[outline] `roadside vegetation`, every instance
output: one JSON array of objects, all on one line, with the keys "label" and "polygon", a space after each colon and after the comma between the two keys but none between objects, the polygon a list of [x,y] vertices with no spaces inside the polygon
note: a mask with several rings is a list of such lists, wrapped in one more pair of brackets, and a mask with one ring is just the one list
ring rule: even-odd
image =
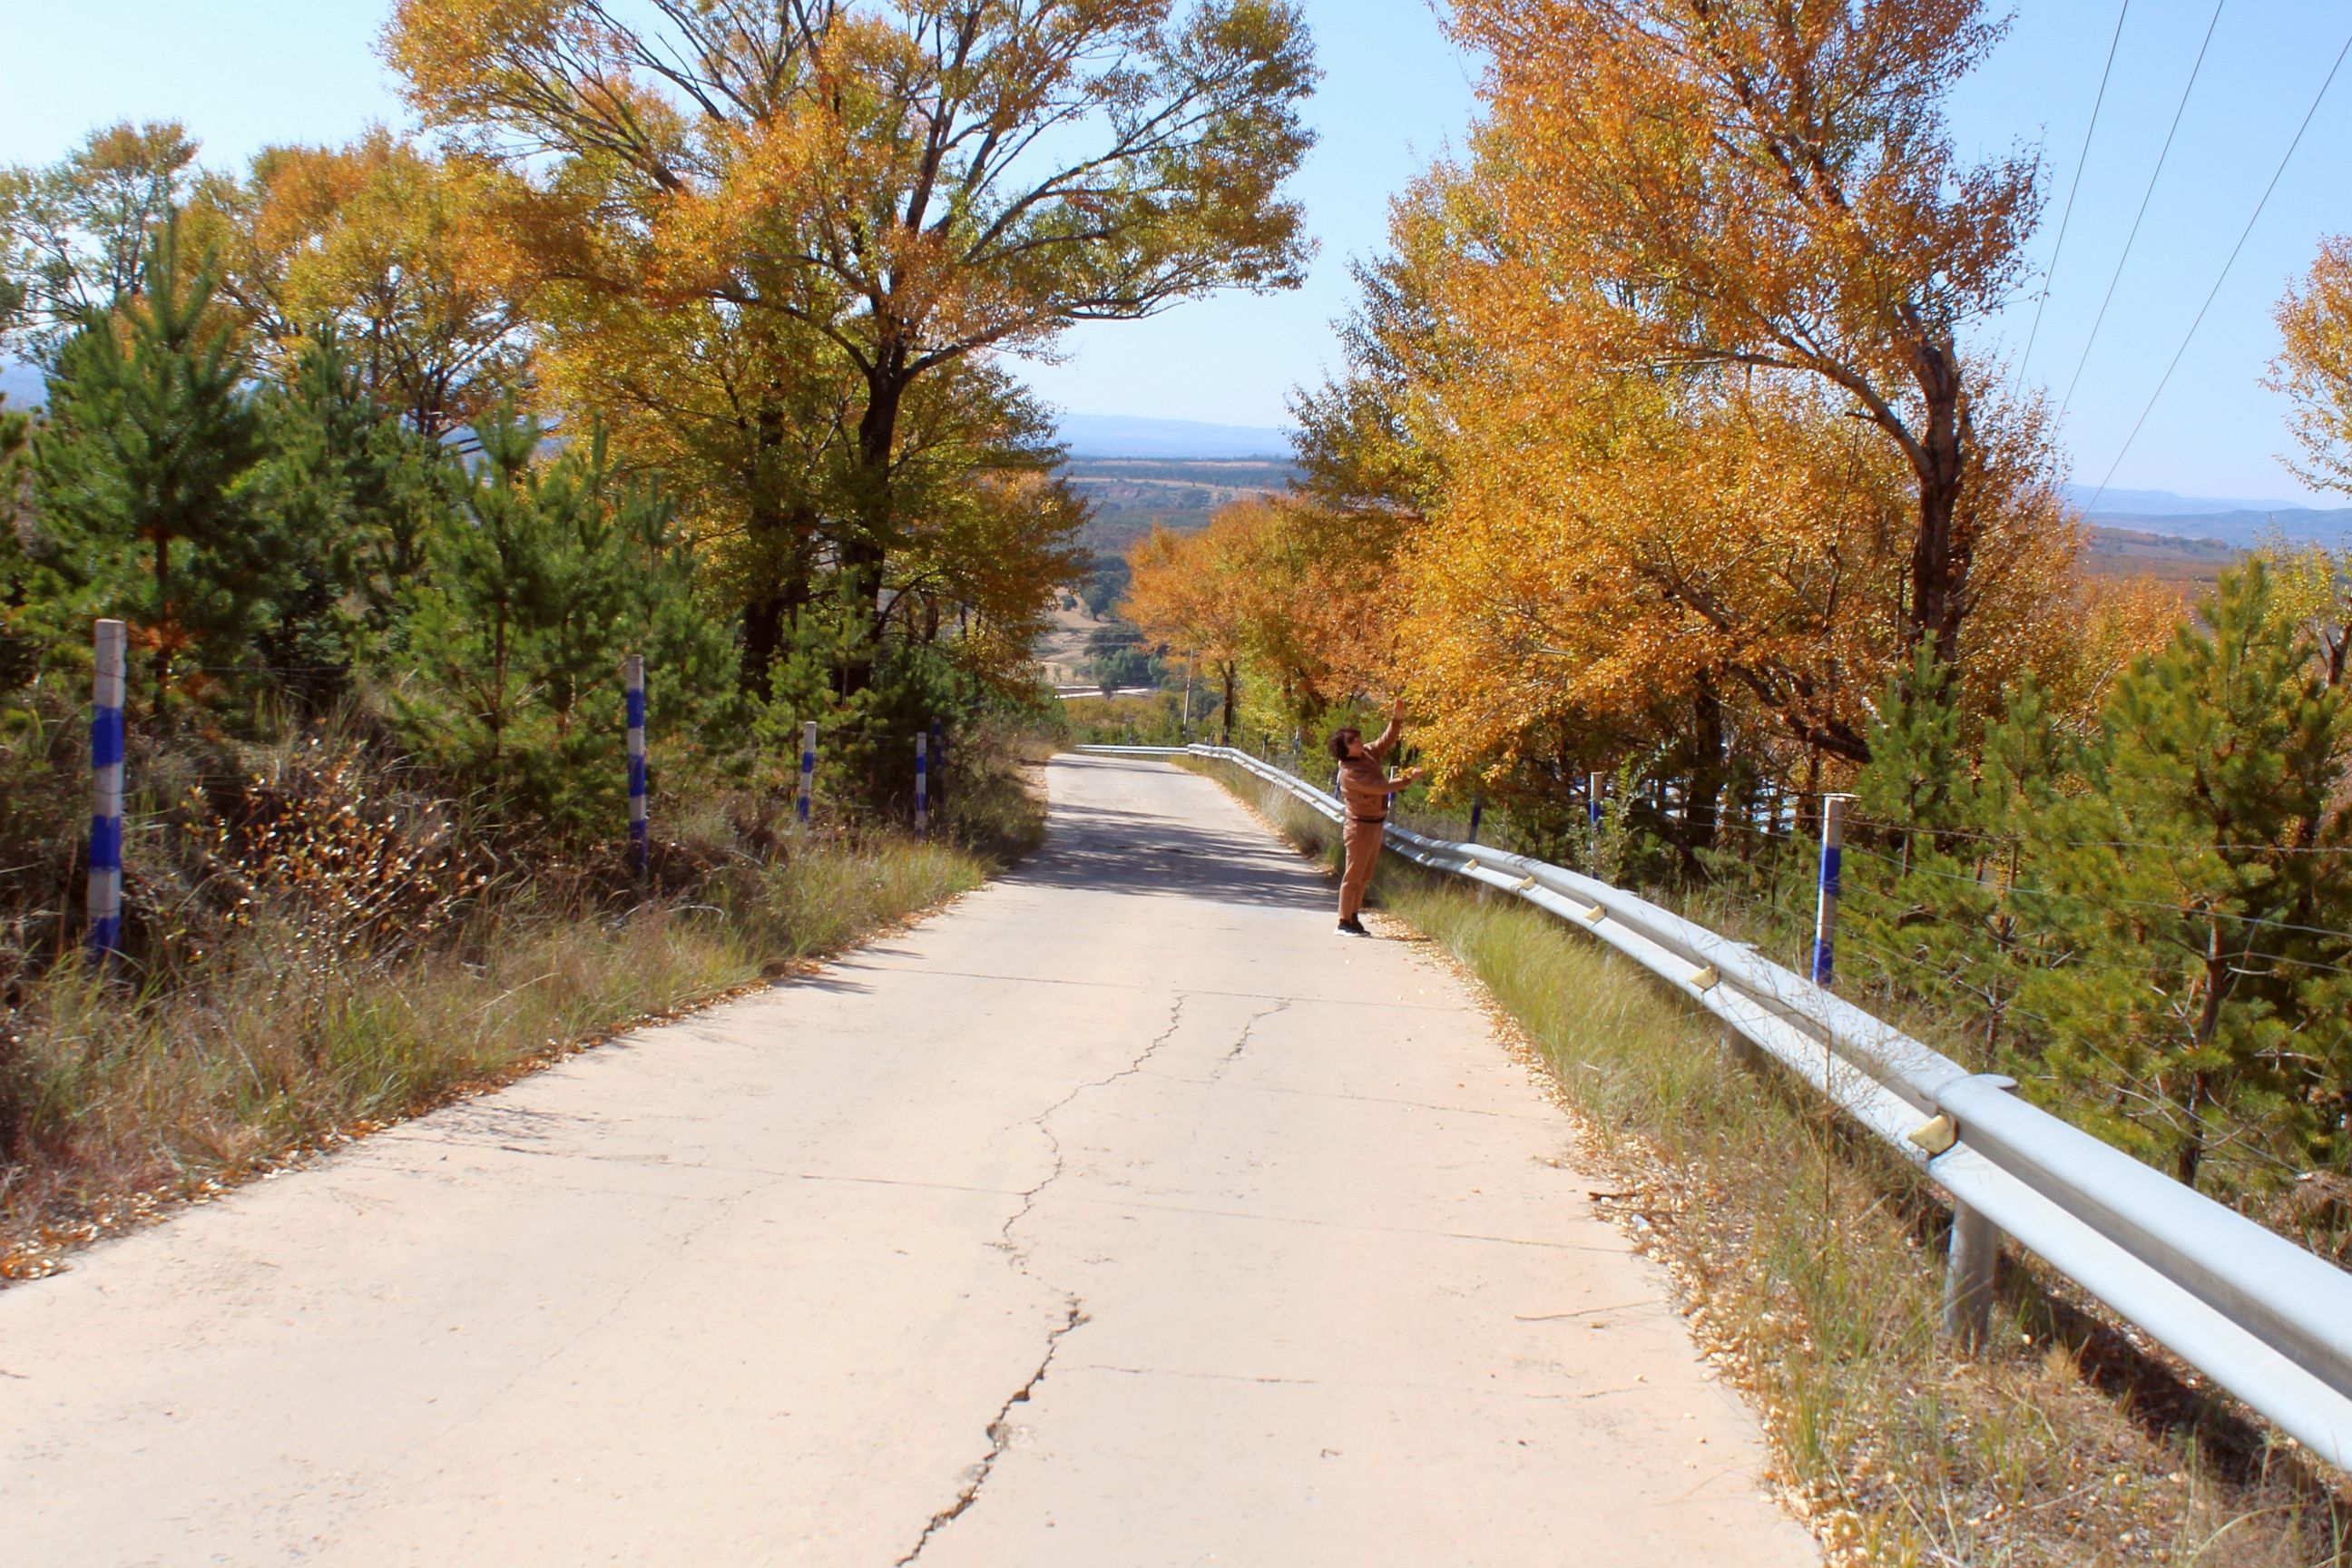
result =
[{"label": "roadside vegetation", "polygon": [[[968,886],[1038,831],[1015,763],[1060,721],[1034,659],[1065,584],[1091,581],[1050,415],[1005,367],[1006,352],[1047,353],[1074,321],[1143,318],[1218,289],[1296,287],[1310,247],[1286,185],[1310,142],[1297,112],[1315,69],[1296,13],[1246,0],[1165,8],[651,4],[623,17],[593,0],[401,0],[380,39],[420,127],[208,166],[181,125],[125,120],[39,165],[0,168],[0,352],[40,372],[42,408],[0,411],[0,1225],[10,1246],[208,1184],[847,942]],[[93,622],[121,621],[130,648],[121,942],[85,920],[91,826]],[[645,662],[650,841],[633,854],[623,667]],[[795,826],[803,726],[818,731],[813,824]],[[929,839],[918,833],[918,776],[931,785]]]},{"label": "roadside vegetation", "polygon": [[[1938,1347],[1943,1212],[1926,1180],[1842,1124],[1820,1098],[1759,1057],[1725,1047],[1720,1026],[1591,940],[1520,901],[1433,876],[1391,856],[1375,884],[1375,908],[1423,935],[1486,990],[1504,1028],[1542,1058],[1572,1113],[1601,1207],[1668,1273],[1696,1337],[1723,1374],[1751,1397],[1769,1433],[1785,1500],[1819,1534],[1832,1563],[2071,1568],[2158,1563],[2224,1568],[2340,1568],[2352,1562],[2352,1495],[2251,1418],[2029,1263],[2006,1268],[1986,1349],[1962,1360]],[[1336,864],[1337,838],[1328,821],[1239,770],[1198,763],[1308,855]],[[1731,922],[1734,937],[1766,935]]]},{"label": "roadside vegetation", "polygon": [[[2174,584],[2118,582],[2088,570],[2052,409],[1992,342],[1995,312],[2031,286],[2044,165],[2025,149],[1971,163],[1951,142],[1941,107],[2002,33],[1986,5],[1718,8],[1670,0],[1466,0],[1450,9],[1454,35],[1484,64],[1481,114],[1460,155],[1435,163],[1394,207],[1386,253],[1364,265],[1343,368],[1297,398],[1302,479],[1291,493],[1230,505],[1195,533],[1156,532],[1132,549],[1129,618],[1203,671],[1219,712],[1203,732],[1317,742],[1399,692],[1434,788],[1402,809],[1483,816],[1487,837],[1760,931],[1785,955],[1803,940],[1825,797],[1848,795],[1842,986],[1883,1011],[1929,1017],[1953,1053],[2147,1161],[2341,1260],[2352,1238],[2352,553],[2279,544],[2226,566],[2191,606]],[[2307,484],[2352,491],[2352,242],[2329,241],[2278,306],[2283,350],[2273,371]]]},{"label": "roadside vegetation", "polygon": [[73,951],[17,969],[0,1012],[0,1280],[47,1273],[73,1243],[513,1076],[633,1026],[704,1005],[846,948],[971,889],[1042,838],[1045,805],[1023,773],[1054,749],[1051,732],[1030,726],[975,726],[940,786],[947,803],[929,838],[824,805],[809,835],[760,821],[750,791],[664,804],[687,815],[664,828],[649,876],[635,875],[617,847],[483,829],[376,752],[331,731],[238,758],[250,767],[234,819],[213,815],[205,794],[142,816],[148,919],[168,922],[170,939],[136,963],[102,969]]}]

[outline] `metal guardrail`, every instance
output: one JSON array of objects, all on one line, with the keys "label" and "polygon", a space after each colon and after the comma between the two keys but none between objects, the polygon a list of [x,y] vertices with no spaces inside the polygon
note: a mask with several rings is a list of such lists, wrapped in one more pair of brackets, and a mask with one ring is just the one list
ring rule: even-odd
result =
[{"label": "metal guardrail", "polygon": [[[1504,890],[1581,928],[1644,967],[1808,1082],[1945,1190],[1956,1217],[1946,1283],[1946,1328],[1965,1338],[1980,1330],[2002,1232],[2332,1465],[2352,1470],[2352,1274],[2011,1094],[2013,1081],[1969,1070],[1794,972],[1637,896],[1580,873],[1489,847],[1429,837],[1390,825],[1391,847],[1421,865]],[[1235,764],[1337,822],[1345,813],[1335,796],[1243,751],[1198,745],[1189,747],[1085,746],[1094,754],[1201,757]]]}]

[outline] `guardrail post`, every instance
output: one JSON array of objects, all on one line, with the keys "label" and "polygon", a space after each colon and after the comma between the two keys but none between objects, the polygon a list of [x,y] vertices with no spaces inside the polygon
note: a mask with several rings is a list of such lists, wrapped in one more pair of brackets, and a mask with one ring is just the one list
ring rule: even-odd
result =
[{"label": "guardrail post", "polygon": [[1970,1352],[1981,1347],[1988,1332],[2000,1233],[1991,1221],[1977,1210],[1955,1201],[1942,1301],[1942,1333],[1957,1348]]},{"label": "guardrail post", "polygon": [[1816,931],[1811,975],[1815,984],[1826,989],[1834,985],[1834,934],[1842,881],[1842,858],[1844,811],[1847,796],[1832,795],[1823,798]]},{"label": "guardrail post", "polygon": [[89,837],[87,900],[89,949],[101,963],[120,949],[122,899],[123,797],[127,628],[121,619],[98,620],[94,634],[95,668],[92,731],[93,810]]},{"label": "guardrail post", "polygon": [[813,785],[816,764],[818,726],[815,721],[808,721],[803,724],[795,807],[795,819],[798,829],[804,831],[809,826],[812,815]]},{"label": "guardrail post", "polygon": [[644,658],[634,654],[624,658],[627,759],[628,826],[631,866],[642,875],[649,865],[649,826],[647,817],[646,701]]}]

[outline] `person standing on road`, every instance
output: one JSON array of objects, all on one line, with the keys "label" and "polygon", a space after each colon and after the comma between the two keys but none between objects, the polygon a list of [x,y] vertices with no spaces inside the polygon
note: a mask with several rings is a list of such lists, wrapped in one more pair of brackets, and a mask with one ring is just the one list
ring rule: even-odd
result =
[{"label": "person standing on road", "polygon": [[1391,780],[1381,764],[1400,739],[1404,703],[1401,697],[1392,705],[1390,722],[1376,741],[1366,743],[1356,727],[1342,727],[1330,736],[1330,752],[1339,764],[1339,789],[1347,815],[1344,827],[1345,864],[1339,900],[1338,931],[1348,935],[1370,935],[1358,917],[1382,846],[1390,797],[1423,777],[1423,770],[1416,767]]}]

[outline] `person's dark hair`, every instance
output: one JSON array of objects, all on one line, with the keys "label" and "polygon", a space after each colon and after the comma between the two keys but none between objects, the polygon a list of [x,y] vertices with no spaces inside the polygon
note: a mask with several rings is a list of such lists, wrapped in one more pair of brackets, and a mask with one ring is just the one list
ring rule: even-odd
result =
[{"label": "person's dark hair", "polygon": [[1349,757],[1349,741],[1360,739],[1360,731],[1353,726],[1336,729],[1329,737],[1328,747],[1330,753],[1335,760],[1344,762]]}]

